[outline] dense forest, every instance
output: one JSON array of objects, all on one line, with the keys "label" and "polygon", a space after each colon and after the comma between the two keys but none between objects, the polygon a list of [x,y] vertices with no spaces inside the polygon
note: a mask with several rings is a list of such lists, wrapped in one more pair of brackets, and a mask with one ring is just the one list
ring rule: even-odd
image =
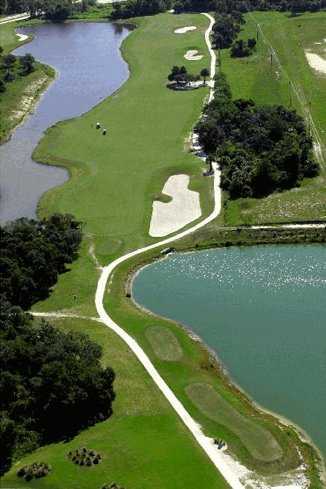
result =
[{"label": "dense forest", "polygon": [[76,258],[81,239],[81,224],[70,216],[57,214],[41,221],[31,220],[23,218],[7,224],[1,229],[0,244],[1,248],[0,265],[1,280],[0,287],[0,295],[12,304],[17,305],[26,310],[37,301],[45,299],[49,295],[50,289],[57,281],[58,275],[66,270],[66,263],[70,263]]},{"label": "dense forest", "polygon": [[298,185],[304,177],[312,177],[318,175],[318,166],[312,157],[312,140],[305,128],[304,120],[293,110],[288,110],[281,106],[258,106],[251,100],[232,100],[230,88],[223,74],[218,74],[216,78],[215,98],[206,106],[203,117],[196,127],[200,143],[210,158],[219,162],[222,172],[221,187],[229,193],[231,198],[246,197],[258,197],[265,196],[273,192],[291,188]]},{"label": "dense forest", "polygon": [[9,223],[0,229],[0,244],[1,248],[0,265],[1,282],[0,289],[0,368],[1,372],[0,385],[0,476],[10,467],[12,460],[43,444],[71,437],[81,429],[107,418],[112,412],[114,372],[109,367],[103,368],[100,363],[101,347],[91,341],[86,335],[75,333],[64,333],[44,321],[36,321],[25,311],[34,303],[47,297],[59,274],[66,271],[66,265],[76,258],[82,235],[80,223],[68,215],[54,215],[41,221],[22,219]]}]

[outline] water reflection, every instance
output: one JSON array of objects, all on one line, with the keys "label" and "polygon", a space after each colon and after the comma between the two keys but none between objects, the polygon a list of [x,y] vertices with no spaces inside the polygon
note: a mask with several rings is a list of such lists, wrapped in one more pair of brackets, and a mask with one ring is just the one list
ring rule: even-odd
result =
[{"label": "water reflection", "polygon": [[9,141],[0,147],[0,221],[5,221],[15,219],[23,216],[34,217],[38,200],[45,191],[63,183],[68,177],[67,171],[62,168],[36,164],[30,157],[45,129],[59,121],[77,116],[87,111],[118,88],[128,78],[128,68],[121,55],[119,48],[124,38],[128,35],[129,29],[125,26],[108,23],[69,23],[67,24],[46,24],[39,26],[21,29],[20,32],[34,36],[33,41],[17,49],[14,54],[21,55],[29,52],[38,60],[55,68],[57,76],[31,115],[16,130]]}]

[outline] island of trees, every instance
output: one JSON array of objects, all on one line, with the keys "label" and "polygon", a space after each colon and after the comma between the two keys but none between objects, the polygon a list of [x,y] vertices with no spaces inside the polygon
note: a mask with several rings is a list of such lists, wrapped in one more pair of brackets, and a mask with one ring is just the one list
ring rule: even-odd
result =
[{"label": "island of trees", "polygon": [[0,244],[1,248],[0,267],[1,278],[0,293],[0,371],[0,475],[10,468],[12,461],[43,444],[69,438],[82,429],[108,417],[112,412],[114,371],[109,367],[103,368],[100,362],[102,348],[83,334],[63,332],[44,321],[38,321],[25,311],[33,304],[47,297],[59,274],[66,271],[66,265],[76,258],[82,236],[81,224],[68,215],[56,215],[40,221],[21,219],[0,228]]},{"label": "island of trees", "polygon": [[260,197],[265,196],[275,191],[279,191],[297,186],[304,177],[313,177],[318,174],[319,168],[312,155],[313,142],[305,127],[304,120],[293,110],[288,110],[282,106],[258,106],[251,100],[232,100],[231,90],[224,75],[220,73],[216,77],[215,97],[205,108],[203,117],[196,127],[199,137],[199,141],[210,159],[218,162],[222,171],[221,185],[224,190],[228,191],[231,198],[246,197]]}]

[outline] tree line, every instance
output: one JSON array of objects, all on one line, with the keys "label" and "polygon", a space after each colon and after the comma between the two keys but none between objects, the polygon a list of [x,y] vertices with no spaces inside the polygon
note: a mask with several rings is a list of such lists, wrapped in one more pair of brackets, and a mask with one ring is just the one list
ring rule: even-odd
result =
[{"label": "tree line", "polygon": [[0,476],[10,468],[12,461],[43,444],[69,438],[82,429],[108,417],[112,412],[114,371],[109,367],[103,368],[100,362],[102,349],[84,334],[63,332],[44,321],[39,322],[26,312],[32,304],[47,297],[59,274],[67,271],[66,264],[76,259],[82,236],[81,224],[70,215],[54,215],[40,221],[25,219],[19,219],[0,228],[0,244],[1,248],[0,265],[0,371]]},{"label": "tree line", "polygon": [[[67,19],[72,13],[74,8],[79,8],[79,4],[74,4],[72,0],[0,0],[0,15],[7,15],[25,12],[30,13],[31,17],[42,16],[46,19],[55,22],[61,22]],[[91,0],[83,0],[82,5],[89,2]]]},{"label": "tree line", "polygon": [[133,17],[154,15],[165,11],[172,7],[172,0],[128,0],[125,2],[119,2],[113,3],[113,10],[111,14],[111,18],[114,19],[132,18]]},{"label": "tree line", "polygon": [[229,13],[237,11],[243,13],[256,10],[260,10],[265,11],[269,10],[286,11],[290,11],[294,14],[307,11],[311,12],[315,12],[326,8],[326,0],[176,0],[174,7],[177,13],[186,12],[214,11],[220,13]]},{"label": "tree line", "polygon": [[288,110],[282,106],[258,106],[251,100],[233,100],[230,88],[224,75],[221,73],[216,76],[215,98],[205,107],[204,116],[196,126],[196,130],[199,136],[199,141],[210,159],[218,162],[222,170],[221,187],[228,192],[231,198],[248,197],[263,197],[273,192],[292,188],[299,185],[304,177],[313,177],[318,174],[319,168],[312,155],[313,142],[305,127],[304,120],[293,110]]}]

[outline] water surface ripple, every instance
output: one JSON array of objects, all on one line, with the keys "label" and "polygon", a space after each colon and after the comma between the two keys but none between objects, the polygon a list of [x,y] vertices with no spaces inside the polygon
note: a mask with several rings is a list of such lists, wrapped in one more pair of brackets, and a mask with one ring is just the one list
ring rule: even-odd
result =
[{"label": "water surface ripple", "polygon": [[326,249],[325,245],[289,245],[219,249],[193,253],[172,255],[167,259],[144,268],[135,279],[133,289],[136,301],[154,312],[174,319],[187,325],[215,350],[237,383],[241,386],[260,404],[290,419],[306,430],[326,456]]},{"label": "water surface ripple", "polygon": [[46,128],[59,121],[78,116],[87,111],[122,85],[128,76],[128,68],[120,53],[120,45],[129,32],[127,28],[109,23],[69,23],[65,24],[48,24],[22,29],[18,32],[34,35],[33,41],[18,48],[14,54],[21,55],[29,52],[38,60],[55,68],[58,76],[43,96],[32,114],[16,130],[8,142],[0,146],[0,221],[6,221],[25,216],[34,218],[38,200],[45,191],[67,181],[68,172],[62,168],[37,164],[31,159],[31,155]]}]

